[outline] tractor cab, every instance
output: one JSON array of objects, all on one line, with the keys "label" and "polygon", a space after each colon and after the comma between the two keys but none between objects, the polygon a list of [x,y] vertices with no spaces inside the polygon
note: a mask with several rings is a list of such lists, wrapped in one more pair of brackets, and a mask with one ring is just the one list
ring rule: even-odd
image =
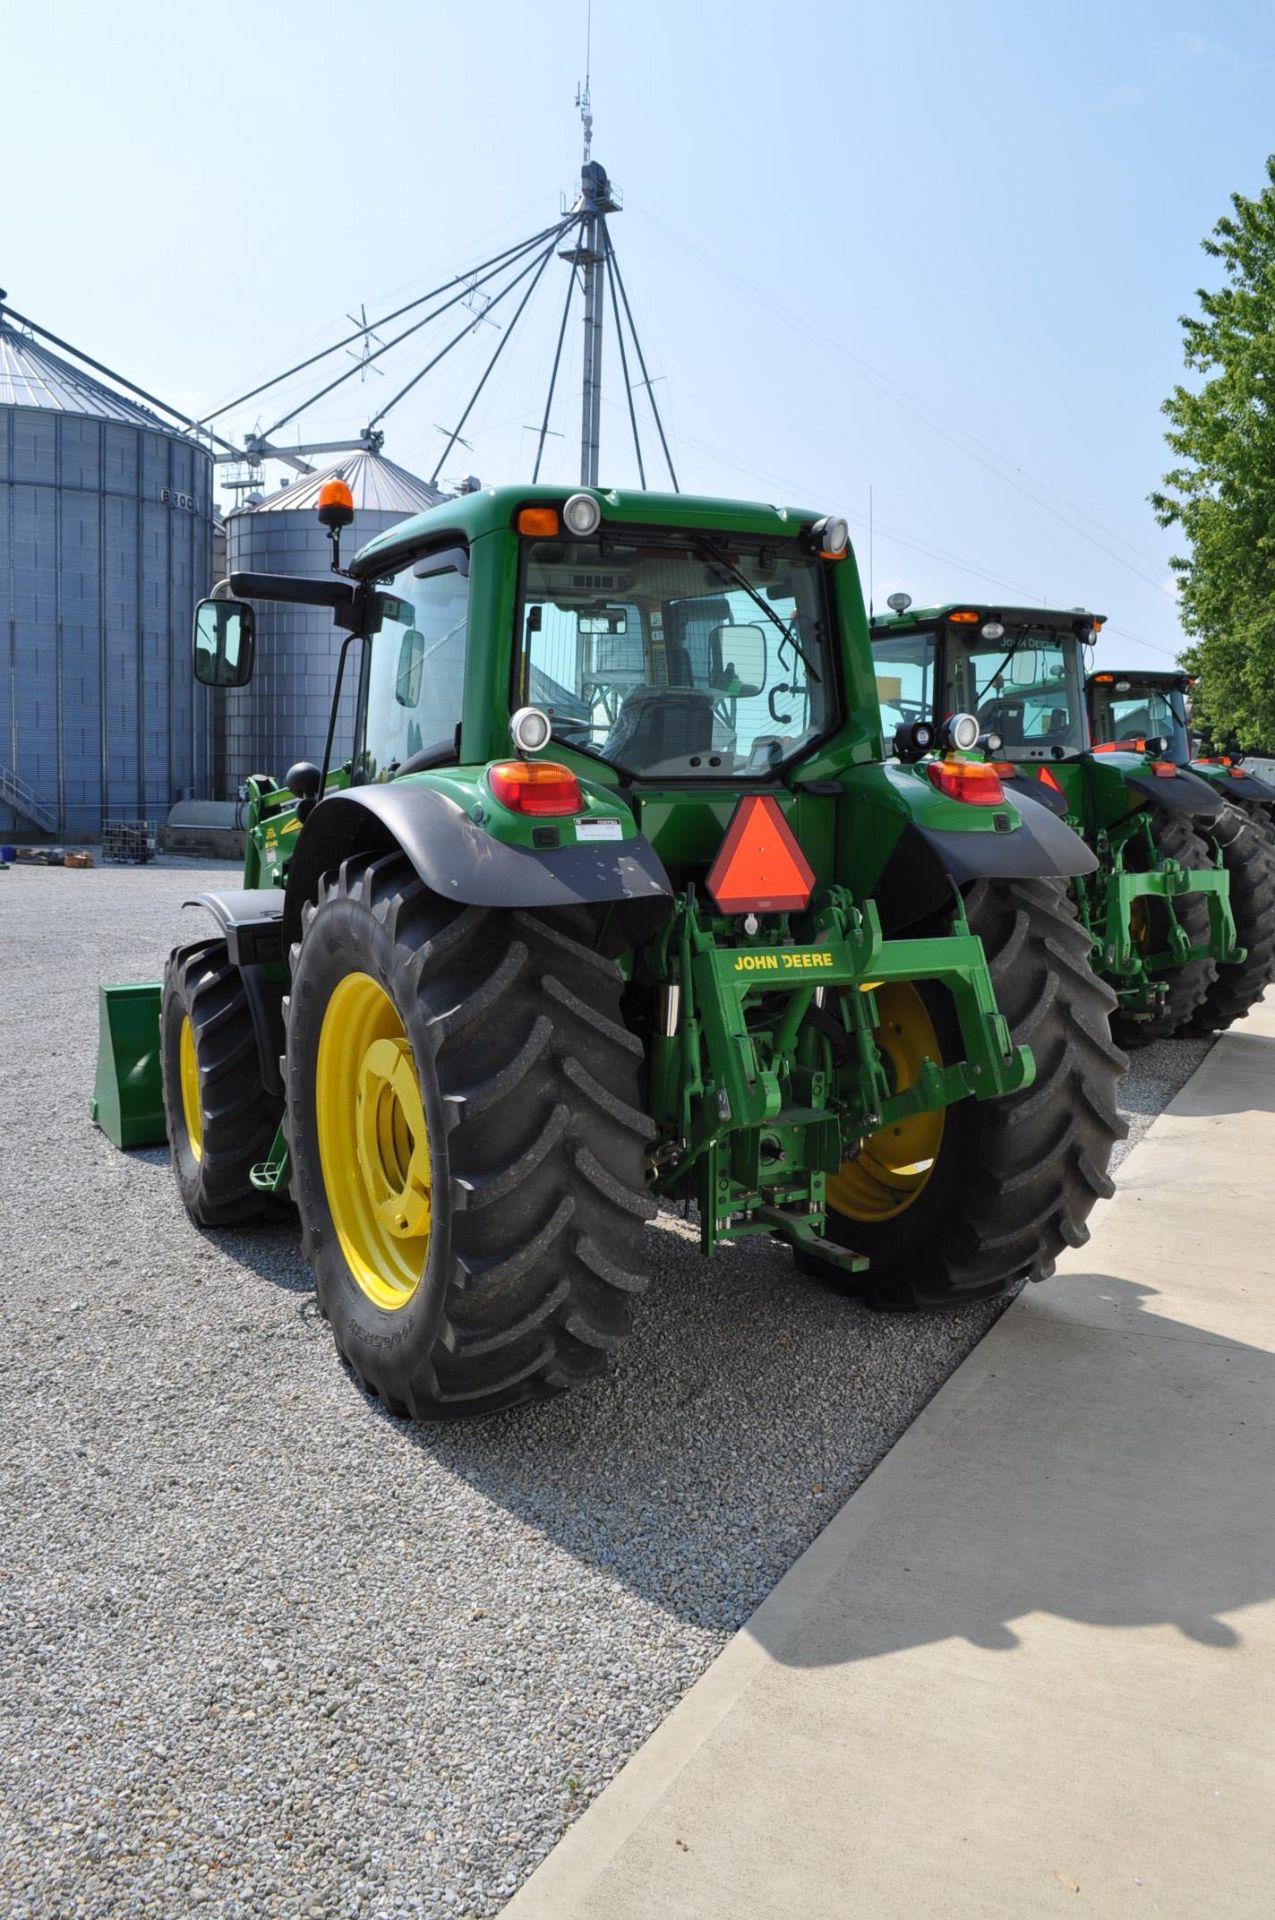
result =
[{"label": "tractor cab", "polygon": [[1144,751],[1154,742],[1163,758],[1205,780],[1227,803],[1244,811],[1267,839],[1275,835],[1275,786],[1244,765],[1240,752],[1208,755],[1193,754],[1188,699],[1196,678],[1184,670],[1138,670],[1092,673],[1085,684],[1096,753]]},{"label": "tractor cab", "polygon": [[1186,697],[1193,680],[1184,671],[1138,670],[1092,673],[1086,679],[1086,693],[1095,752],[1146,752],[1149,741],[1159,744],[1159,756],[1181,767],[1191,764]]},{"label": "tractor cab", "polygon": [[872,619],[872,651],[886,741],[903,762],[916,761],[935,748],[949,760],[979,751],[1015,797],[1030,795],[1061,815],[1068,811],[1064,781],[1054,770],[1058,763],[1078,760],[1090,746],[1083,690],[1082,648],[1093,641],[1102,619],[1089,613],[959,605],[912,611],[905,595],[894,596],[891,613]]}]

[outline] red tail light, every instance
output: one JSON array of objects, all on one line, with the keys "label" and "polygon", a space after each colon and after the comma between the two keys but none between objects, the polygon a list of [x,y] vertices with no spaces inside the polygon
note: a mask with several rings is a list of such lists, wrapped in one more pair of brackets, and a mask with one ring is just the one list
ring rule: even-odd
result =
[{"label": "red tail light", "polygon": [[579,783],[573,772],[561,764],[545,761],[507,761],[493,764],[487,769],[487,781],[493,796],[512,812],[538,816],[574,814],[582,809],[583,799]]},{"label": "red tail light", "polygon": [[1041,767],[1039,777],[1042,783],[1049,786],[1059,793],[1063,793],[1064,789],[1051,770],[1047,767]]},{"label": "red tail light", "polygon": [[991,806],[1002,804],[1005,798],[1001,779],[995,768],[989,763],[946,760],[928,762],[927,773],[933,785],[946,796],[974,805]]}]

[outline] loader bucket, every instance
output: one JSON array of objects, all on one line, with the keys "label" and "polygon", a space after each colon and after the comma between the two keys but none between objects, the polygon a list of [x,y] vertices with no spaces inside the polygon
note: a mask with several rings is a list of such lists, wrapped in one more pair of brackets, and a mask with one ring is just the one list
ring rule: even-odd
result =
[{"label": "loader bucket", "polygon": [[91,1117],[117,1146],[125,1149],[164,1143],[167,1136],[162,1094],[159,1021],[162,989],[160,983],[134,983],[121,985],[102,985],[99,990],[99,1049]]}]

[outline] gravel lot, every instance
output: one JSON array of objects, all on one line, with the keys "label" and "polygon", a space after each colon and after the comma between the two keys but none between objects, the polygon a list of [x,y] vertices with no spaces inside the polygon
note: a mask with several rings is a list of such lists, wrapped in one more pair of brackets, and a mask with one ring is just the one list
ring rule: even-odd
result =
[{"label": "gravel lot", "polygon": [[[469,1428],[397,1425],[367,1402],[335,1360],[290,1224],[202,1236],[183,1216],[163,1151],[121,1155],[89,1123],[98,981],[158,977],[169,943],[204,930],[178,903],[190,885],[232,885],[231,869],[139,869],[0,873],[0,1236],[7,1322],[0,1432],[4,1543],[0,1563],[0,1905],[10,1920],[49,1916],[455,1916],[492,1914],[651,1730],[987,1329],[994,1308],[911,1322],[870,1315],[794,1276],[786,1253],[757,1241],[703,1265],[688,1228],[666,1218],[650,1231],[653,1278],[632,1343],[610,1382],[578,1397]],[[1206,1043],[1164,1043],[1139,1055],[1127,1089],[1135,1129],[1142,1130],[1208,1051]]]}]

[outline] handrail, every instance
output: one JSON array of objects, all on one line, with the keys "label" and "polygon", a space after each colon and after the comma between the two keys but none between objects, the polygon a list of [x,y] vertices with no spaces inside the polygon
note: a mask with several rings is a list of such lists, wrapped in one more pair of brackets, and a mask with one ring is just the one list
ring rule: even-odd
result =
[{"label": "handrail", "polygon": [[57,829],[57,815],[30,787],[8,768],[0,766],[0,804],[5,804],[26,816],[45,832],[55,833]]}]

